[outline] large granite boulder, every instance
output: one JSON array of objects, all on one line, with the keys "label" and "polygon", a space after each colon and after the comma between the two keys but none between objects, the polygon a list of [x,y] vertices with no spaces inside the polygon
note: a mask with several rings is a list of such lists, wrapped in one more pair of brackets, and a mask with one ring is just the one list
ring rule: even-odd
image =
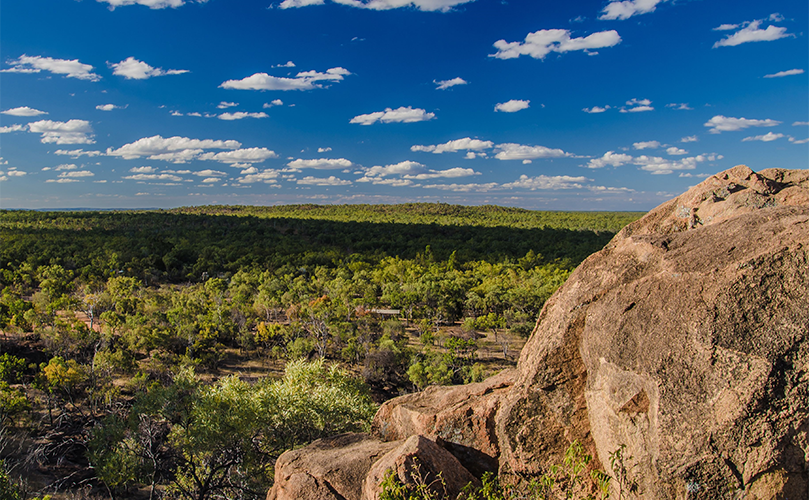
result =
[{"label": "large granite boulder", "polygon": [[[433,388],[386,402],[373,420],[373,436],[351,435],[324,440],[282,456],[276,467],[276,484],[269,498],[377,499],[379,483],[390,468],[403,481],[411,481],[413,465],[421,462],[430,479],[441,475],[454,489],[497,466],[504,481],[517,481],[561,463],[566,449],[577,439],[594,458],[593,464],[615,476],[613,497],[653,499],[809,499],[809,170],[766,170],[756,173],[742,165],[710,177],[622,230],[603,250],[586,259],[542,309],[534,331],[523,350],[516,372],[507,372],[471,386]],[[611,454],[622,449],[626,475],[618,480]],[[626,490],[631,482],[637,485],[630,497]]]},{"label": "large granite boulder", "polygon": [[712,177],[622,230],[603,250],[588,258],[543,308],[534,333],[522,352],[516,381],[497,416],[501,473],[538,473],[559,462],[568,442],[579,439],[609,472],[610,454],[623,445],[630,476],[642,498],[735,498],[743,491],[750,498],[808,498],[807,459],[809,452],[809,238],[809,171],[766,170],[757,174],[742,165]]}]

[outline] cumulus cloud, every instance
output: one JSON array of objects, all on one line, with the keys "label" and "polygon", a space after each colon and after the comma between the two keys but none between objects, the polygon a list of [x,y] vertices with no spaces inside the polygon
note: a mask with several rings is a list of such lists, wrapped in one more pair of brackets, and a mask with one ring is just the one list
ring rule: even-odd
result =
[{"label": "cumulus cloud", "polygon": [[267,169],[260,172],[252,172],[237,179],[238,182],[242,184],[264,183],[269,184],[276,184],[279,173],[279,171]]},{"label": "cumulus cloud", "polygon": [[[476,1],[474,0],[330,0],[334,3],[345,5],[353,7],[374,10],[387,10],[408,7],[423,11],[435,11],[446,12],[450,10],[455,6]],[[282,9],[295,8],[325,4],[325,0],[284,0],[278,7]]]},{"label": "cumulus cloud", "polygon": [[502,184],[502,188],[511,189],[517,188],[522,189],[528,189],[532,191],[542,190],[580,189],[584,187],[583,183],[590,181],[586,177],[560,176],[549,176],[541,175],[532,177],[522,174],[519,179],[513,182]]},{"label": "cumulus cloud", "polygon": [[26,117],[32,117],[49,113],[25,106],[21,107],[13,108],[0,112],[0,113],[13,116]]},{"label": "cumulus cloud", "polygon": [[666,107],[671,108],[673,108],[677,110],[694,110],[687,104],[689,103],[671,103],[666,105]]},{"label": "cumulus cloud", "polygon": [[340,179],[334,176],[330,176],[327,178],[318,178],[311,176],[307,176],[302,179],[297,180],[296,183],[300,185],[327,186],[342,186],[351,185],[353,181]]},{"label": "cumulus cloud", "polygon": [[228,175],[224,172],[208,169],[200,171],[192,172],[191,171],[192,175],[203,177],[219,177]]},{"label": "cumulus cloud", "polygon": [[375,166],[366,170],[365,175],[367,177],[382,177],[392,175],[416,175],[427,172],[427,167],[420,163],[412,161],[403,161],[399,163],[383,166]]},{"label": "cumulus cloud", "polygon": [[469,83],[463,79],[459,77],[448,80],[438,81],[433,81],[437,86],[437,90],[445,90],[452,87],[460,85],[465,85]]},{"label": "cumulus cloud", "polygon": [[687,136],[680,139],[680,142],[683,143],[697,142],[699,140],[697,136],[695,135],[691,136]]},{"label": "cumulus cloud", "polygon": [[551,29],[529,33],[526,37],[524,42],[508,42],[501,40],[495,42],[493,46],[499,50],[489,56],[501,59],[510,59],[517,58],[522,55],[527,55],[536,59],[543,59],[551,52],[563,53],[573,51],[597,49],[615,46],[621,42],[619,34],[613,30],[594,33],[586,37],[572,38],[570,30],[560,29]]},{"label": "cumulus cloud", "polygon": [[136,79],[141,80],[160,76],[184,74],[190,72],[187,70],[164,70],[161,68],[155,68],[144,62],[136,59],[132,56],[118,63],[108,63],[113,70],[114,75],[122,76],[127,79]]},{"label": "cumulus cloud", "polygon": [[226,109],[231,107],[235,107],[239,105],[239,103],[222,101],[217,107],[219,109]]},{"label": "cumulus cloud", "polygon": [[202,140],[176,136],[167,138],[158,135],[150,137],[143,138],[116,149],[108,148],[106,154],[110,156],[117,156],[127,159],[134,159],[144,157],[152,159],[172,159],[168,161],[186,161],[202,154],[204,149],[228,149],[235,150],[241,147],[241,143],[234,140]]},{"label": "cumulus cloud", "polygon": [[14,132],[23,131],[27,130],[27,125],[15,124],[13,125],[0,127],[0,133],[9,133]]},{"label": "cumulus cloud", "polygon": [[573,155],[560,149],[554,149],[541,146],[531,146],[512,143],[504,143],[496,146],[497,153],[495,157],[501,160],[531,160],[543,158],[554,158],[569,157]]},{"label": "cumulus cloud", "polygon": [[638,99],[634,98],[626,102],[626,107],[622,107],[620,110],[621,113],[632,113],[650,111],[654,110],[649,99]]},{"label": "cumulus cloud", "polygon": [[375,166],[365,170],[365,176],[357,181],[360,182],[372,182],[375,184],[383,184],[403,186],[412,185],[412,182],[406,183],[382,182],[379,179],[390,176],[398,176],[408,181],[421,180],[444,178],[456,178],[480,175],[472,169],[457,167],[444,170],[437,170],[431,169],[420,163],[412,161],[404,161],[399,163],[383,166]]},{"label": "cumulus cloud", "polygon": [[124,176],[123,179],[139,181],[145,182],[146,181],[163,181],[180,182],[184,179],[177,175],[166,173],[155,174],[143,173],[140,173],[128,176]]},{"label": "cumulus cloud", "polygon": [[686,150],[673,146],[666,149],[667,154],[674,156],[676,156],[685,155],[689,153]]},{"label": "cumulus cloud", "polygon": [[467,137],[461,139],[453,140],[443,144],[435,145],[417,145],[411,146],[411,151],[418,152],[431,152],[435,154],[439,154],[447,152],[455,152],[465,150],[478,151],[482,151],[487,149],[491,149],[495,144],[491,141],[484,141]]},{"label": "cumulus cloud", "polygon": [[111,111],[115,109],[121,109],[125,107],[123,106],[118,106],[111,104],[107,104],[103,105],[97,105],[95,108],[98,110],[107,111]]},{"label": "cumulus cloud", "polygon": [[210,160],[237,166],[237,164],[246,164],[259,163],[268,159],[277,158],[278,156],[275,152],[266,148],[254,147],[253,148],[237,149],[230,151],[215,153],[205,153],[199,156],[199,160]]},{"label": "cumulus cloud", "polygon": [[713,28],[713,31],[725,31],[734,30],[740,27],[739,26],[738,24],[723,24],[715,28]]},{"label": "cumulus cloud", "polygon": [[264,103],[263,108],[267,109],[276,106],[281,106],[285,103],[280,99],[276,99],[268,103]]},{"label": "cumulus cloud", "polygon": [[61,122],[48,120],[44,120],[33,122],[28,125],[28,130],[33,133],[37,133],[41,134],[41,143],[69,144],[90,144],[95,143],[92,134],[92,128],[89,121],[73,119],[66,122]]},{"label": "cumulus cloud", "polygon": [[611,106],[607,105],[603,107],[595,106],[591,108],[583,108],[583,111],[587,113],[593,114],[602,113],[609,109],[611,109]]},{"label": "cumulus cloud", "polygon": [[57,155],[70,156],[76,158],[83,156],[94,157],[103,155],[100,151],[86,151],[81,149],[71,150],[65,150],[59,149],[53,153]]},{"label": "cumulus cloud", "polygon": [[792,143],[797,144],[804,144],[809,143],[809,138],[800,140],[797,140],[792,137],[789,137],[789,141]]},{"label": "cumulus cloud", "polygon": [[63,171],[78,170],[78,166],[74,164],[61,164],[53,168],[53,170],[58,171]]},{"label": "cumulus cloud", "polygon": [[319,147],[317,150],[318,153],[322,153],[332,151],[332,148],[330,147]]},{"label": "cumulus cloud", "polygon": [[660,147],[662,145],[657,141],[645,141],[641,142],[632,143],[635,150],[651,149],[655,149]]},{"label": "cumulus cloud", "polygon": [[389,108],[383,111],[360,115],[356,116],[350,120],[352,124],[371,125],[377,122],[386,123],[410,123],[428,121],[435,118],[435,114],[419,108],[413,108],[409,106],[395,109]]},{"label": "cumulus cloud", "polygon": [[530,100],[510,100],[503,103],[496,104],[494,108],[495,112],[502,112],[511,113],[526,109],[530,107]]},{"label": "cumulus cloud", "polygon": [[667,159],[660,157],[642,155],[634,159],[633,163],[641,167],[641,170],[648,171],[655,175],[661,175],[670,174],[675,171],[690,170],[696,169],[698,163],[709,161],[715,161],[723,158],[723,155],[710,154],[706,155],[701,155],[674,160]]},{"label": "cumulus cloud", "polygon": [[720,115],[716,115],[703,125],[710,128],[709,132],[713,134],[717,134],[728,131],[737,131],[752,127],[770,127],[779,125],[781,122],[776,120],[768,119],[761,120],[757,119],[752,119],[728,117]]},{"label": "cumulus cloud", "polygon": [[95,175],[93,172],[85,170],[71,170],[73,171],[68,171],[60,173],[59,176],[61,178],[79,178],[92,177]]},{"label": "cumulus cloud", "polygon": [[772,74],[765,75],[764,78],[777,78],[802,74],[804,73],[804,69],[792,69],[790,70],[782,71]]},{"label": "cumulus cloud", "polygon": [[422,186],[425,188],[430,189],[437,189],[446,191],[461,192],[488,192],[498,188],[501,186],[496,183],[474,183],[462,184],[455,183],[451,184],[435,184]]},{"label": "cumulus cloud", "polygon": [[341,67],[329,68],[325,73],[314,71],[299,72],[294,78],[272,76],[266,73],[256,73],[241,80],[229,80],[222,83],[219,88],[229,89],[248,90],[278,90],[282,91],[297,90],[308,90],[324,88],[324,85],[316,82],[338,82],[344,80],[345,76],[351,75],[351,72]]},{"label": "cumulus cloud", "polygon": [[665,2],[667,0],[627,0],[623,1],[613,1],[605,6],[599,19],[604,20],[624,20],[636,15],[649,13],[655,11],[658,4]]},{"label": "cumulus cloud", "polygon": [[762,135],[747,137],[741,140],[744,142],[756,141],[769,142],[785,137],[785,134],[777,133],[769,132],[769,133]]},{"label": "cumulus cloud", "polygon": [[231,113],[227,112],[221,114],[217,116],[218,119],[223,120],[229,121],[238,120],[246,118],[266,118],[270,116],[263,112],[252,113],[246,112],[237,112]]},{"label": "cumulus cloud", "polygon": [[136,173],[152,173],[156,171],[157,170],[153,167],[149,166],[143,166],[139,167],[134,167],[128,170],[131,172]]},{"label": "cumulus cloud", "polygon": [[779,27],[771,25],[764,29],[760,29],[763,20],[754,20],[744,24],[744,28],[716,42],[712,47],[715,48],[726,46],[736,46],[745,43],[751,42],[772,41],[787,37],[792,35],[786,33],[787,28]]},{"label": "cumulus cloud", "polygon": [[312,160],[297,159],[288,163],[287,166],[293,170],[299,170],[309,168],[319,170],[329,170],[350,168],[354,166],[352,162],[344,158],[330,159],[320,158],[322,159],[310,159]]},{"label": "cumulus cloud", "polygon": [[591,159],[586,166],[586,168],[594,169],[603,168],[607,166],[619,167],[632,161],[634,159],[631,155],[616,153],[613,151],[607,151],[602,157]]},{"label": "cumulus cloud", "polygon": [[93,66],[81,63],[78,59],[68,60],[37,56],[28,56],[24,54],[17,59],[8,61],[8,64],[12,67],[0,71],[10,73],[38,73],[42,71],[46,71],[56,74],[64,75],[67,77],[92,81],[96,81],[100,80],[100,76],[92,72]]},{"label": "cumulus cloud", "polygon": [[[152,9],[176,8],[185,4],[185,0],[97,0],[98,2],[107,3],[109,4],[111,10],[116,7],[134,5],[141,5],[146,6]],[[204,3],[208,0],[195,0],[200,3]]]},{"label": "cumulus cloud", "polygon": [[809,121],[805,122],[797,121],[792,124],[794,126],[805,126],[809,125]]},{"label": "cumulus cloud", "polygon": [[[11,167],[5,171],[0,171],[0,181],[5,182],[14,177],[22,177],[28,174],[27,172],[19,170],[15,167]],[[3,161],[0,156],[0,164],[7,164],[7,161]]]}]

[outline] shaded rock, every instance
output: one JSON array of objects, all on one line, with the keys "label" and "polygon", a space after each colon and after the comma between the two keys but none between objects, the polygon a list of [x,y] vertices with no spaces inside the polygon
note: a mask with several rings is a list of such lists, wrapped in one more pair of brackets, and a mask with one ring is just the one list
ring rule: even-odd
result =
[{"label": "shaded rock", "polygon": [[367,475],[362,490],[364,500],[379,500],[381,491],[380,484],[390,469],[403,484],[416,485],[428,485],[433,492],[454,499],[469,482],[479,487],[479,481],[448,451],[431,440],[423,436],[411,436],[374,463]]},{"label": "shaded rock", "polygon": [[280,456],[275,465],[275,482],[267,497],[268,500],[295,500],[299,499],[318,500],[360,500],[363,482],[372,465],[382,456],[396,447],[399,443],[384,443],[366,434],[348,433],[318,440],[303,448],[287,451]]},{"label": "shaded rock", "polygon": [[479,478],[485,471],[496,472],[498,468],[499,445],[495,430],[495,416],[500,406],[500,401],[507,393],[516,374],[515,370],[505,370],[499,374],[489,378],[483,382],[460,386],[430,387],[421,392],[402,396],[389,400],[382,405],[375,416],[372,426],[372,434],[385,441],[401,440],[416,435],[422,435],[434,440],[449,451],[471,472]]},{"label": "shaded rock", "polygon": [[638,483],[641,498],[735,498],[741,491],[754,498],[809,498],[808,462],[809,452],[809,254],[809,171],[766,170],[757,174],[742,165],[712,177],[625,228],[601,251],[588,258],[542,309],[534,332],[521,353],[517,378],[497,417],[501,473],[538,473],[559,462],[569,443],[578,438],[596,458],[596,466],[609,466],[610,453],[625,444],[631,479]]}]

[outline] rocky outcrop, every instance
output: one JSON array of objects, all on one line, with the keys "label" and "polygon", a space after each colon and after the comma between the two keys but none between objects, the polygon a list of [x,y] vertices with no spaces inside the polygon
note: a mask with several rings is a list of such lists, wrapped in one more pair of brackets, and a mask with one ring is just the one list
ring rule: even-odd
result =
[{"label": "rocky outcrop", "polygon": [[[558,463],[570,442],[578,439],[595,458],[595,465],[610,471],[610,454],[623,446],[630,481],[637,483],[636,497],[647,499],[713,498],[809,498],[809,170],[767,170],[757,173],[740,165],[708,179],[623,229],[603,250],[586,259],[542,309],[535,330],[523,350],[517,370],[469,387],[436,388],[392,400],[383,405],[373,423],[375,446],[400,446],[407,437],[411,452],[386,453],[411,457],[439,443],[477,476],[496,465],[504,479],[539,473]],[[363,480],[369,489],[391,467],[401,476],[401,459],[371,463]],[[290,468],[279,459],[276,489],[289,488]],[[296,453],[319,453],[315,444]],[[357,498],[345,495],[322,498]]]}]

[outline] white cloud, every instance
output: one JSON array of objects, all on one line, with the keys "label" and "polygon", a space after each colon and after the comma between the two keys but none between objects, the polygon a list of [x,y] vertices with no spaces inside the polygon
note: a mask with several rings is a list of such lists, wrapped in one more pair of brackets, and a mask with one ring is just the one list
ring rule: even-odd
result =
[{"label": "white cloud", "polygon": [[71,150],[65,150],[59,149],[54,152],[54,154],[59,155],[70,156],[76,158],[83,156],[94,157],[103,155],[100,151],[85,151],[81,149]]},{"label": "white cloud", "polygon": [[334,176],[330,176],[327,178],[317,178],[310,176],[308,176],[296,181],[297,184],[302,185],[327,186],[341,186],[350,185],[353,183],[349,180],[340,179]]},{"label": "white cloud", "polygon": [[444,178],[455,178],[472,176],[480,174],[469,168],[456,167],[445,170],[429,170],[425,172],[417,174],[411,174],[402,176],[406,179],[421,180]]},{"label": "white cloud", "polygon": [[422,186],[427,189],[437,189],[446,191],[461,192],[488,192],[498,188],[501,186],[496,183],[484,183],[482,184],[478,183],[460,184],[454,183],[452,184],[435,184]]},{"label": "white cloud", "polygon": [[5,174],[6,179],[1,179],[4,175],[1,171],[0,174],[0,180],[5,180],[9,177],[22,177],[28,174],[27,173],[27,172],[15,169],[17,168],[15,167],[11,167],[11,169],[7,170]]},{"label": "white cloud", "polygon": [[769,132],[769,133],[762,135],[747,137],[741,140],[744,142],[755,141],[770,142],[786,136],[784,134],[778,133]]},{"label": "white cloud", "polygon": [[677,110],[694,110],[687,104],[689,103],[671,103],[666,105],[666,107],[671,108],[673,108]]},{"label": "white cloud", "polygon": [[772,74],[764,75],[764,78],[777,78],[802,74],[804,73],[804,69],[794,69],[790,70],[782,71]]},{"label": "white cloud", "polygon": [[411,146],[411,151],[418,152],[431,152],[435,154],[439,154],[447,152],[455,152],[463,150],[482,151],[482,150],[491,149],[494,145],[494,143],[490,141],[484,141],[467,137],[461,139],[453,140],[443,144],[426,146],[422,145],[417,145]]},{"label": "white cloud", "polygon": [[770,127],[780,125],[780,121],[769,119],[762,120],[741,118],[727,117],[720,115],[716,115],[703,125],[710,128],[710,133],[715,134],[728,131],[736,131],[751,127]]},{"label": "white cloud", "polygon": [[231,151],[216,153],[205,153],[198,158],[201,160],[212,160],[227,164],[250,163],[259,163],[272,158],[276,158],[279,156],[273,151],[265,148],[253,147],[255,148],[236,149]]},{"label": "white cloud", "polygon": [[249,184],[256,183],[260,182],[268,184],[276,184],[279,173],[278,171],[268,169],[257,173],[251,173],[242,177],[238,178],[238,182],[242,184]]},{"label": "white cloud", "polygon": [[134,167],[128,170],[131,172],[134,173],[152,173],[156,171],[157,170],[153,167],[149,166],[143,166],[139,167]]},{"label": "white cloud", "polygon": [[272,101],[270,102],[272,103],[264,103],[263,108],[267,109],[276,106],[281,106],[285,103],[280,99],[276,99]]},{"label": "white cloud", "polygon": [[627,0],[623,1],[612,1],[602,10],[602,14],[598,19],[605,20],[624,20],[633,16],[653,12],[658,4],[665,2],[667,0]]},{"label": "white cloud", "polygon": [[809,121],[805,122],[797,121],[793,123],[793,126],[805,126],[809,125]]},{"label": "white cloud", "polygon": [[601,168],[608,166],[618,167],[630,162],[634,159],[631,155],[616,153],[613,151],[609,151],[599,158],[591,159],[586,166],[586,168],[594,169]]},{"label": "white cloud", "polygon": [[3,114],[14,116],[27,117],[37,116],[49,113],[25,106],[19,107],[10,109],[0,112]]},{"label": "white cloud", "polygon": [[[185,4],[185,0],[96,0],[99,2],[107,3],[110,5],[110,9],[114,9],[116,7],[132,5],[141,5],[146,6],[152,9],[163,9],[168,7],[175,8],[179,7]],[[208,0],[195,0],[200,3],[204,3]]]},{"label": "white cloud", "polygon": [[437,86],[437,90],[444,90],[455,86],[468,84],[468,82],[459,77],[448,80],[438,81],[433,81]]},{"label": "white cloud", "polygon": [[111,111],[115,109],[121,109],[125,107],[123,106],[118,106],[111,104],[107,104],[103,105],[97,105],[95,108],[98,110],[107,111]]},{"label": "white cloud", "polygon": [[308,168],[320,170],[327,170],[351,168],[355,165],[350,161],[344,158],[334,159],[327,159],[324,158],[320,159],[313,159],[311,160],[297,159],[286,164],[293,170],[298,170]]},{"label": "white cloud", "polygon": [[226,109],[231,107],[235,107],[239,105],[239,103],[233,102],[231,102],[221,101],[219,105],[217,105],[218,110],[219,109]]},{"label": "white cloud", "polygon": [[504,143],[496,146],[497,150],[496,158],[502,160],[531,160],[543,158],[552,158],[569,157],[573,155],[560,149],[553,149],[542,146],[531,146],[512,143]]},{"label": "white cloud", "polygon": [[91,126],[89,121],[73,119],[66,122],[61,122],[48,120],[44,120],[33,122],[28,125],[28,130],[33,133],[37,133],[41,134],[41,143],[71,144],[91,144],[96,142],[93,139]]},{"label": "white cloud", "polygon": [[140,173],[134,175],[128,176],[124,176],[123,179],[139,181],[165,181],[180,182],[183,180],[182,177],[172,174],[165,173],[159,174],[152,174]]},{"label": "white cloud", "polygon": [[521,189],[528,189],[532,191],[541,190],[580,189],[584,187],[583,183],[590,181],[586,177],[558,176],[548,176],[542,175],[534,177],[530,177],[522,174],[518,180],[510,183],[506,183],[502,185],[503,188],[512,189],[516,188]]},{"label": "white cloud", "polygon": [[390,175],[416,175],[427,172],[428,170],[426,166],[420,163],[412,161],[402,161],[402,162],[385,166],[376,166],[372,167],[365,172],[365,177],[382,177]]},{"label": "white cloud", "polygon": [[570,30],[558,29],[551,29],[529,33],[526,37],[524,42],[508,42],[501,40],[494,43],[494,47],[498,49],[496,53],[489,56],[501,59],[508,59],[517,58],[522,55],[527,55],[536,59],[542,59],[552,52],[562,53],[572,51],[596,49],[615,46],[621,42],[619,34],[613,30],[594,33],[586,37],[572,38]]},{"label": "white cloud", "polygon": [[291,68],[296,67],[296,66],[293,61],[288,61],[287,63],[275,65],[274,64],[273,68]]},{"label": "white cloud", "polygon": [[108,148],[106,152],[107,156],[117,156],[127,159],[134,159],[144,157],[155,160],[160,160],[181,163],[196,159],[203,154],[205,149],[228,149],[237,150],[242,144],[234,140],[199,140],[176,136],[167,138],[157,135],[152,137],[142,138],[132,143],[127,144],[117,149]]},{"label": "white cloud", "polygon": [[593,114],[602,113],[609,109],[611,109],[611,106],[607,105],[603,107],[595,106],[591,108],[583,108],[583,111],[587,113]]},{"label": "white cloud", "polygon": [[192,172],[193,175],[201,177],[218,177],[228,175],[224,172],[208,169],[200,171]]},{"label": "white cloud", "polygon": [[130,57],[118,63],[108,63],[113,70],[114,75],[122,76],[127,79],[136,79],[140,80],[160,76],[184,74],[190,72],[187,70],[164,70],[161,68],[154,68],[148,64],[133,57]]},{"label": "white cloud", "polygon": [[715,28],[713,28],[713,31],[726,31],[738,29],[740,25],[738,24],[723,24]]},{"label": "white cloud", "polygon": [[332,151],[332,148],[330,147],[319,147],[317,150],[318,153],[322,153]]},{"label": "white cloud", "polygon": [[763,20],[755,20],[745,24],[744,28],[716,42],[712,47],[715,48],[726,46],[735,46],[749,42],[772,41],[791,36],[786,33],[787,28],[779,27],[771,25],[764,29],[758,29]]},{"label": "white cloud", "polygon": [[[435,11],[446,12],[450,10],[455,6],[475,1],[476,0],[331,0],[332,2],[353,7],[374,10],[386,10],[411,7],[423,11]],[[284,0],[278,7],[282,9],[303,7],[307,6],[324,5],[324,0]]]},{"label": "white cloud", "polygon": [[53,168],[53,170],[58,171],[67,171],[76,170],[80,167],[74,164],[61,164]]},{"label": "white cloud", "polygon": [[223,113],[218,116],[219,119],[229,121],[238,120],[246,118],[266,118],[270,116],[263,112],[254,113],[242,112],[237,112],[233,113]]},{"label": "white cloud", "polygon": [[245,90],[278,90],[282,91],[297,90],[308,90],[324,88],[324,85],[316,83],[321,81],[332,82],[338,82],[343,80],[345,76],[352,75],[349,71],[341,67],[329,68],[325,73],[314,71],[299,72],[294,78],[270,76],[266,73],[256,73],[241,80],[229,80],[222,83],[219,88]]},{"label": "white cloud", "polygon": [[82,181],[78,179],[64,178],[59,178],[57,179],[49,179],[44,182],[49,183],[71,183],[82,182]]},{"label": "white cloud", "polygon": [[209,184],[212,183],[219,182],[222,180],[216,177],[209,177],[211,178],[206,178],[201,181],[203,183]]},{"label": "white cloud", "polygon": [[689,153],[686,150],[673,146],[666,149],[667,154],[674,156],[676,156],[685,155]]},{"label": "white cloud", "polygon": [[495,112],[502,112],[511,113],[526,109],[530,107],[530,100],[510,100],[504,103],[498,103],[494,108]]},{"label": "white cloud", "polygon": [[78,178],[93,177],[95,174],[89,171],[83,170],[85,171],[77,170],[73,170],[60,173],[58,177],[61,178]]},{"label": "white cloud", "polygon": [[681,144],[682,143],[687,143],[696,142],[699,140],[697,136],[693,135],[694,136],[687,136],[680,139]]},{"label": "white cloud", "polygon": [[638,150],[649,149],[655,149],[660,147],[662,145],[657,141],[646,141],[642,142],[638,142],[634,143],[633,144],[634,149]]},{"label": "white cloud", "polygon": [[723,158],[722,155],[709,154],[707,155],[701,155],[674,160],[665,159],[661,157],[656,157],[643,155],[634,159],[633,163],[641,167],[641,170],[647,171],[657,175],[671,174],[675,171],[690,170],[696,169],[698,163],[709,161],[715,161]]},{"label": "white cloud", "polygon": [[413,108],[409,106],[395,109],[389,108],[383,111],[355,116],[349,122],[363,125],[371,125],[377,122],[388,123],[411,123],[431,120],[435,118],[435,114],[419,108]]},{"label": "white cloud", "polygon": [[638,99],[634,98],[626,102],[626,104],[630,108],[622,107],[620,110],[621,113],[632,113],[650,111],[654,110],[649,99]]},{"label": "white cloud", "polygon": [[56,59],[48,57],[22,55],[16,60],[11,60],[7,63],[13,67],[2,70],[2,72],[15,73],[38,73],[44,70],[56,74],[66,75],[68,77],[92,81],[96,81],[100,80],[100,76],[92,72],[93,66],[86,64],[80,63],[78,59],[72,60]]},{"label": "white cloud", "polygon": [[801,140],[797,140],[790,136],[789,141],[795,144],[802,144],[809,143],[809,138]]},{"label": "white cloud", "polygon": [[15,124],[13,125],[0,127],[0,133],[8,133],[27,130],[27,125]]}]

